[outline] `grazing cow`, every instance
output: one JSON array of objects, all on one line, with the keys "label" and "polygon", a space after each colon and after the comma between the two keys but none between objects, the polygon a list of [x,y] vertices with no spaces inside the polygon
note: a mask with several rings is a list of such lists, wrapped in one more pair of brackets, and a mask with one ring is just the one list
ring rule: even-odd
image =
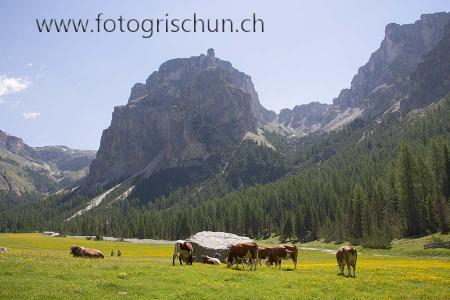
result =
[{"label": "grazing cow", "polygon": [[269,255],[267,264],[269,265],[274,264],[280,268],[281,268],[281,263],[283,259],[292,259],[294,263],[294,269],[298,268],[297,267],[298,249],[295,245],[279,245],[279,246],[272,247]]},{"label": "grazing cow", "polygon": [[95,258],[104,258],[104,256],[101,251],[95,249],[91,249],[78,246],[74,245],[72,245],[70,249],[71,249],[71,254],[75,257]]},{"label": "grazing cow", "polygon": [[336,254],[336,257],[340,272],[341,275],[344,275],[344,268],[346,264],[348,272],[348,277],[352,276],[350,267],[354,268],[353,269],[353,277],[357,277],[355,272],[356,268],[357,256],[357,250],[352,246],[343,246],[338,249],[338,250]]},{"label": "grazing cow", "polygon": [[260,247],[259,245],[258,250],[258,257],[259,265],[262,266],[262,260],[265,259],[266,261],[267,266],[271,265],[269,259],[272,252],[272,247]]},{"label": "grazing cow", "polygon": [[204,255],[203,254],[202,259],[203,264],[221,265],[219,264],[221,264],[219,259],[207,256],[208,255]]},{"label": "grazing cow", "polygon": [[250,259],[251,266],[250,270],[256,270],[256,266],[258,259],[258,245],[253,242],[249,242],[245,243],[239,243],[231,246],[229,250],[229,254],[227,260],[227,268],[231,267],[234,262],[236,265],[236,269],[238,269],[238,265],[240,262],[245,269],[244,262]]},{"label": "grazing cow", "polygon": [[194,257],[193,256],[193,248],[190,242],[179,240],[175,242],[173,258],[173,265],[175,265],[175,259],[178,257],[180,265],[182,265],[182,259],[184,259],[186,263],[187,264],[192,265]]},{"label": "grazing cow", "polygon": [[5,252],[7,252],[7,249],[4,247],[0,247],[0,253]]}]

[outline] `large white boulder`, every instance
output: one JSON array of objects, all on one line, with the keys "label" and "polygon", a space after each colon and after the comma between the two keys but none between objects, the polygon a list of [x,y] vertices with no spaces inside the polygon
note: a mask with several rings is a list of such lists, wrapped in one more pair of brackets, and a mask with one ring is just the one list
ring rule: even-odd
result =
[{"label": "large white boulder", "polygon": [[218,232],[205,231],[194,234],[188,241],[193,245],[193,251],[197,261],[201,261],[201,255],[207,255],[213,257],[217,253],[221,255],[220,261],[224,261],[228,254],[229,247],[234,244],[239,243],[248,242],[252,242],[253,240],[247,237],[224,232]]}]

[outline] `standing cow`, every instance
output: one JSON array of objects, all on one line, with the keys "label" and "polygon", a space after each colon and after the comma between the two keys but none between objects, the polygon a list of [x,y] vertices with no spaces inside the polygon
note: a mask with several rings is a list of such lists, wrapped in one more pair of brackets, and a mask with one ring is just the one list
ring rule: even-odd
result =
[{"label": "standing cow", "polygon": [[179,240],[175,242],[173,258],[173,265],[175,265],[175,259],[178,258],[179,260],[180,265],[182,265],[182,260],[184,259],[186,263],[187,264],[192,265],[193,261],[193,249],[192,245],[188,242],[183,240]]},{"label": "standing cow", "polygon": [[250,270],[256,270],[256,266],[258,261],[258,245],[253,242],[249,242],[245,243],[239,243],[231,246],[229,250],[229,254],[227,260],[227,268],[231,267],[233,263],[236,264],[236,269],[238,269],[238,265],[240,262],[245,269],[244,262],[250,259],[251,266]]},{"label": "standing cow", "polygon": [[340,270],[340,274],[343,275],[344,273],[344,268],[346,264],[348,272],[348,277],[352,277],[350,266],[351,267],[353,268],[353,277],[357,277],[355,272],[356,268],[357,256],[357,250],[352,246],[343,246],[338,249],[338,250],[336,254],[336,257],[338,265]]},{"label": "standing cow", "polygon": [[294,269],[298,268],[297,267],[298,252],[298,248],[294,245],[281,245],[273,247],[272,246],[268,259],[268,265],[274,264],[280,268],[281,268],[281,264],[283,259],[292,259],[292,260],[294,264]]},{"label": "standing cow", "polygon": [[270,255],[271,257],[273,247],[260,247],[259,245],[258,250],[258,261],[261,268],[262,264],[262,259],[266,260],[266,263],[268,267],[271,264],[270,259]]}]

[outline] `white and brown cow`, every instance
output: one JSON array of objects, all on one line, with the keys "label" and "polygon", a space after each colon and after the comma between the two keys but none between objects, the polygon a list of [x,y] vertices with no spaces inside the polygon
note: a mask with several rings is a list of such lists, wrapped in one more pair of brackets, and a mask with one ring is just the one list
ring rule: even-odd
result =
[{"label": "white and brown cow", "polygon": [[352,246],[343,246],[338,249],[338,250],[336,254],[336,257],[338,265],[340,270],[340,274],[343,275],[344,273],[344,268],[346,264],[348,272],[348,277],[352,277],[351,270],[350,266],[351,267],[353,268],[353,277],[357,277],[355,272],[356,268],[357,256],[357,250]]},{"label": "white and brown cow", "polygon": [[217,258],[210,257],[206,255],[203,255],[202,258],[202,263],[204,264],[219,265],[221,264],[219,259]]},{"label": "white and brown cow", "polygon": [[192,265],[193,261],[193,248],[191,244],[187,241],[181,240],[179,240],[175,242],[173,257],[173,265],[175,265],[175,259],[178,258],[179,260],[180,265],[182,265],[182,260],[184,260],[187,264]]},{"label": "white and brown cow", "polygon": [[249,260],[251,265],[250,270],[256,270],[256,266],[258,261],[258,245],[253,242],[248,242],[244,243],[239,243],[231,246],[229,250],[227,261],[227,268],[231,267],[233,263],[236,264],[236,270],[240,262],[245,269],[244,262]]}]

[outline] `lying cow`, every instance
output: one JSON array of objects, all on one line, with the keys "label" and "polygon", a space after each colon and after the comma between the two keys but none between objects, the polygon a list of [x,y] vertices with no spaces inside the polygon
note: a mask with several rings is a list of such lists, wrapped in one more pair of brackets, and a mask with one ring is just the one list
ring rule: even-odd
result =
[{"label": "lying cow", "polygon": [[173,258],[173,265],[175,265],[175,259],[178,258],[179,260],[180,265],[182,265],[182,260],[184,260],[187,264],[192,265],[194,257],[193,256],[193,248],[191,244],[189,242],[181,240],[179,240],[175,242]]},{"label": "lying cow", "polygon": [[86,248],[74,245],[72,245],[70,249],[71,249],[71,254],[75,257],[95,258],[104,258],[104,256],[101,251],[94,249]]},{"label": "lying cow", "polygon": [[357,277],[355,272],[356,268],[357,256],[357,250],[352,246],[343,246],[338,249],[338,250],[336,254],[336,257],[340,272],[341,275],[344,275],[344,268],[346,264],[348,272],[348,277],[352,277],[351,270],[350,266],[351,267],[353,268],[353,277]]},{"label": "lying cow", "polygon": [[233,263],[236,264],[236,269],[240,268],[238,267],[240,262],[245,269],[244,263],[249,259],[251,265],[250,270],[256,270],[256,266],[258,259],[258,245],[253,242],[249,242],[245,243],[239,243],[231,246],[229,250],[227,261],[227,268],[231,267]]},{"label": "lying cow", "polygon": [[7,252],[7,249],[4,247],[0,247],[0,253],[5,252]]},{"label": "lying cow", "polygon": [[202,258],[202,263],[204,264],[219,265],[221,264],[219,259],[207,256],[208,255],[203,255]]},{"label": "lying cow", "polygon": [[281,264],[283,259],[292,259],[292,260],[294,264],[294,269],[298,268],[297,267],[298,252],[298,248],[294,245],[277,245],[279,246],[272,247],[269,254],[267,264],[270,265],[274,264],[280,268],[281,268]]}]

